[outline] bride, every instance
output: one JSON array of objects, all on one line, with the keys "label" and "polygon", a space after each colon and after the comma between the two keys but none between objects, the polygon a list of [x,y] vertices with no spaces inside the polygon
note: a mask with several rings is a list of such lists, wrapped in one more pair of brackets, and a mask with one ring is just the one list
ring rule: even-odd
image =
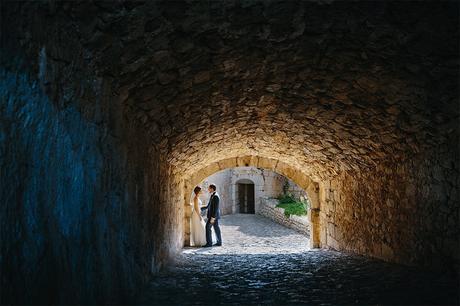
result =
[{"label": "bride", "polygon": [[202,201],[198,198],[202,194],[201,187],[197,186],[194,189],[194,194],[192,210],[191,225],[191,246],[202,246],[206,244],[206,240],[205,223],[201,214]]}]

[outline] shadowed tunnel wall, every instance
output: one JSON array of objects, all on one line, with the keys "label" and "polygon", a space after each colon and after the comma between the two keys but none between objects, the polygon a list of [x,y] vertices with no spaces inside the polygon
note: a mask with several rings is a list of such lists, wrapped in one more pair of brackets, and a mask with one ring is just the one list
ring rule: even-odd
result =
[{"label": "shadowed tunnel wall", "polygon": [[399,262],[454,271],[459,269],[459,118],[458,89],[459,63],[458,2],[313,2],[279,1],[203,2],[167,1],[129,2],[1,1],[0,82],[0,218],[2,303],[93,303],[129,301],[146,282],[185,243],[184,202],[188,179],[208,166],[227,158],[257,156],[290,165],[318,183],[320,245]]},{"label": "shadowed tunnel wall", "polygon": [[[116,103],[116,99],[107,94],[103,84],[94,80],[90,88],[83,89],[83,93],[94,95],[90,98],[69,97],[68,106],[60,106],[62,96],[53,101],[42,92],[43,80],[37,79],[28,71],[2,69],[0,75],[1,115],[0,119],[1,185],[1,240],[2,302],[57,302],[62,301],[83,302],[87,301],[102,302],[124,300],[126,292],[135,292],[152,267],[156,269],[160,263],[153,261],[160,249],[152,237],[163,232],[167,223],[158,216],[160,189],[157,180],[160,170],[157,154],[143,147],[146,141],[142,131],[120,114],[121,108]],[[118,131],[113,129],[114,124],[120,126]],[[65,93],[72,96],[71,89]]]},{"label": "shadowed tunnel wall", "polygon": [[[176,223],[172,214],[160,205],[160,197],[166,197],[168,191],[159,187],[163,185],[169,186],[166,167],[160,165],[158,152],[148,145],[150,139],[136,121],[127,117],[110,80],[98,77],[86,69],[81,46],[74,37],[63,32],[56,36],[39,33],[42,26],[51,32],[57,30],[55,26],[47,27],[45,19],[39,19],[32,23],[34,42],[23,48],[18,46],[18,39],[5,39],[6,20],[2,15],[2,40],[0,78],[0,145],[1,303],[114,303],[131,301],[151,274],[159,269],[177,242],[168,238]],[[65,35],[65,44],[60,42]]]}]

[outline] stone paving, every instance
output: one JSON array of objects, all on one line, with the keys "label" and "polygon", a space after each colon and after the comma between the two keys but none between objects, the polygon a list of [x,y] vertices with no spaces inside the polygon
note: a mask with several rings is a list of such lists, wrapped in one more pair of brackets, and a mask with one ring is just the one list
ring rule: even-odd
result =
[{"label": "stone paving", "polygon": [[223,217],[221,224],[224,246],[209,248],[186,248],[178,258],[176,264],[164,271],[152,281],[140,302],[144,304],[175,305],[223,305],[273,304],[292,305],[296,304],[335,305],[405,304],[418,305],[447,304],[454,305],[459,303],[458,282],[444,274],[437,274],[373,259],[326,250],[309,250],[308,245],[308,238],[258,215],[231,215]]},{"label": "stone paving", "polygon": [[309,238],[260,215],[246,214],[225,215],[221,221],[221,227],[223,243],[223,247],[203,248],[187,248],[182,252],[185,254],[219,255],[230,254],[279,254],[304,252],[309,250]]}]

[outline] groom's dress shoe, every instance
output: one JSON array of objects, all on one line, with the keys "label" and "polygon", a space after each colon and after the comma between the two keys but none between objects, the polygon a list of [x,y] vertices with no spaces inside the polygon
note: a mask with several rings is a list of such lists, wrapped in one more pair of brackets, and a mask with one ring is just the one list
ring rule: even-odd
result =
[{"label": "groom's dress shoe", "polygon": [[212,246],[222,246],[222,243],[217,243]]},{"label": "groom's dress shoe", "polygon": [[212,245],[209,245],[207,244],[202,247],[212,247]]}]

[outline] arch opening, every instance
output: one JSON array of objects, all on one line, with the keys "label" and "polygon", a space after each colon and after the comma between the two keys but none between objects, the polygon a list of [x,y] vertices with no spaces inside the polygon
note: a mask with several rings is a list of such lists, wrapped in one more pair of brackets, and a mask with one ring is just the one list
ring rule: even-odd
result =
[{"label": "arch opening", "polygon": [[[257,156],[239,156],[241,157],[229,158],[212,163],[201,169],[190,176],[184,181],[184,195],[186,195],[184,201],[184,231],[183,235],[184,241],[184,246],[190,246],[190,219],[192,210],[189,196],[192,192],[194,187],[200,183],[206,178],[214,174],[227,169],[242,167],[255,167],[259,169],[263,169],[270,170],[285,177],[293,182],[308,194],[309,203],[308,212],[308,219],[310,231],[309,244],[310,248],[317,248],[321,247],[320,232],[321,228],[320,213],[320,199],[319,195],[320,189],[320,184],[314,181],[306,174],[291,165],[278,160]],[[248,193],[252,192],[251,187],[246,186],[254,186],[254,182],[246,177],[235,181],[238,190],[234,191],[239,196],[241,191],[245,197],[240,200],[246,201],[243,207],[234,207],[231,212],[253,213],[252,208],[248,202]],[[254,214],[256,211],[256,203],[254,203]],[[243,187],[238,187],[241,185],[247,185]]]}]

